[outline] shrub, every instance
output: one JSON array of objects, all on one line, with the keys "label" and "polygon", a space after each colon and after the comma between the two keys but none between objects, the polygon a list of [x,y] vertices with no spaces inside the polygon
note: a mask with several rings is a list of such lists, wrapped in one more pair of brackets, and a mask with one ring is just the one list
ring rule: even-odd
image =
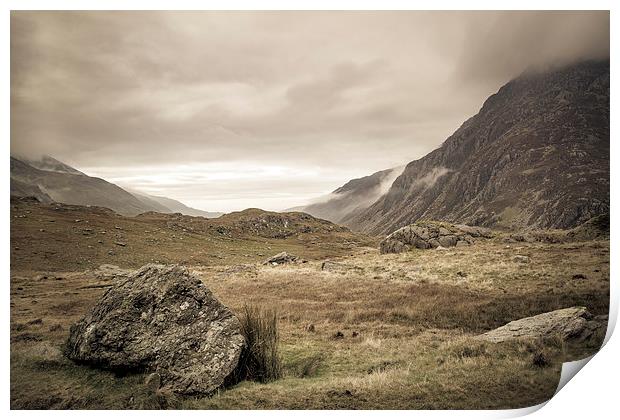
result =
[{"label": "shrub", "polygon": [[236,383],[243,380],[250,380],[264,383],[279,379],[282,375],[282,365],[278,350],[279,338],[277,316],[276,311],[245,305],[239,318],[241,325],[241,330],[246,342],[239,359],[239,363],[232,375],[231,382]]}]

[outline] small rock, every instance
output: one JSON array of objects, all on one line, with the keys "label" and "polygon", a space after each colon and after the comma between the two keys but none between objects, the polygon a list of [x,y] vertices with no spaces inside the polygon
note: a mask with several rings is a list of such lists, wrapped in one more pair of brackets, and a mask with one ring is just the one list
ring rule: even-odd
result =
[{"label": "small rock", "polygon": [[269,264],[273,265],[293,263],[297,261],[298,257],[293,255],[286,252],[282,252],[280,253],[275,255],[267,259],[263,264],[264,265],[269,265]]},{"label": "small rock", "polygon": [[345,335],[340,331],[338,331],[331,337],[334,339],[344,339]]},{"label": "small rock", "polygon": [[530,258],[528,256],[522,255],[515,255],[513,259],[514,262],[521,263],[528,263],[530,262]]},{"label": "small rock", "polygon": [[574,274],[572,277],[573,280],[582,279],[587,279],[587,277],[583,274]]}]

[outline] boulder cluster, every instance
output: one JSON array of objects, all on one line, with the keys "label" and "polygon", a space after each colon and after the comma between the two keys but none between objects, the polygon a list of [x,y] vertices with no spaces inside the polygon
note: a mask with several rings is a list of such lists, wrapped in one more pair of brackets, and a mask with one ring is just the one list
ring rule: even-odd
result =
[{"label": "boulder cluster", "polygon": [[424,249],[428,249],[441,247],[445,248],[457,246],[466,246],[474,243],[475,238],[488,238],[492,237],[492,233],[489,229],[478,227],[463,225],[453,225],[448,223],[436,222],[416,222],[415,224],[409,225],[399,229],[386,237],[380,244],[380,252],[383,254],[405,252],[413,248]]}]

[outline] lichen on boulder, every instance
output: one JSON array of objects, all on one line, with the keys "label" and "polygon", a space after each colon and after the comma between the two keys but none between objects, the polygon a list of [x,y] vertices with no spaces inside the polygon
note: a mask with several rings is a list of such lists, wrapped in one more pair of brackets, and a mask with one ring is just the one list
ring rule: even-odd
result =
[{"label": "lichen on boulder", "polygon": [[199,278],[191,275],[185,267],[149,264],[134,272],[128,278],[119,280],[81,321],[72,326],[65,348],[65,355],[74,361],[108,369],[126,372],[130,371],[155,372],[159,374],[162,387],[179,394],[209,394],[220,386],[237,365],[244,342],[239,321],[231,311],[217,300]]}]

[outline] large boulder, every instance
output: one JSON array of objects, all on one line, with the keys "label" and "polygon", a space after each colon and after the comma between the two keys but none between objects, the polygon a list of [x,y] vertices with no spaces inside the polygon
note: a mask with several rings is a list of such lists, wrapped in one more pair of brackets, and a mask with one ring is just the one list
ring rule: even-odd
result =
[{"label": "large boulder", "polygon": [[109,369],[125,371],[157,372],[160,376],[162,386],[176,393],[193,395],[210,393],[220,386],[237,365],[244,342],[239,321],[230,310],[218,301],[200,279],[190,274],[185,267],[148,264],[127,277],[118,281],[83,319],[71,327],[65,351],[66,356],[75,361]]},{"label": "large boulder", "polygon": [[380,244],[380,251],[382,254],[389,253],[396,253],[405,252],[413,248],[428,249],[441,247],[445,248],[457,246],[465,246],[473,243],[475,238],[491,238],[493,235],[489,229],[464,225],[454,225],[447,223],[427,221],[422,221],[399,229],[386,237]]},{"label": "large boulder", "polygon": [[594,317],[583,307],[571,307],[517,320],[491,331],[484,333],[480,337],[485,340],[496,343],[514,339],[545,339],[549,338],[560,337],[565,340],[581,342],[586,340],[593,336],[594,333],[606,327],[607,321],[605,317]]}]

